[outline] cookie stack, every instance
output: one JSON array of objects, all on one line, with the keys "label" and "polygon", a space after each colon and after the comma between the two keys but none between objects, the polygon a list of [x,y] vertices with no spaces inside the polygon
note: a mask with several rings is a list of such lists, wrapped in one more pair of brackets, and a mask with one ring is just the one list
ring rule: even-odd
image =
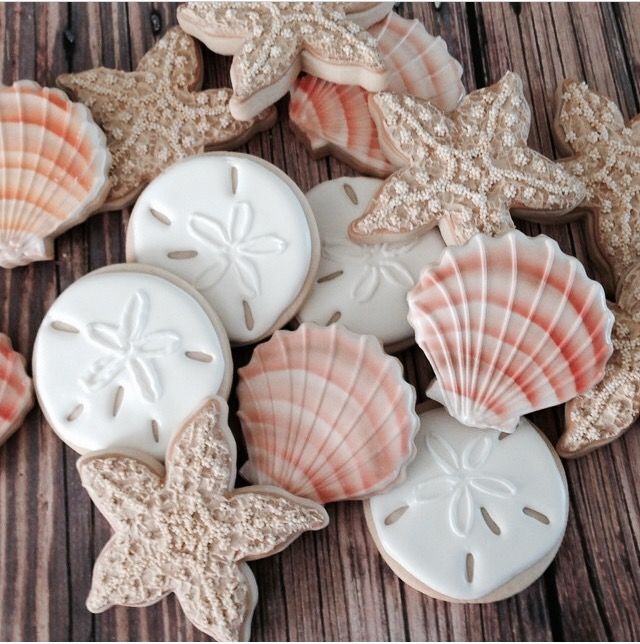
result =
[{"label": "cookie stack", "polygon": [[[556,133],[571,158],[554,162],[528,147],[530,113],[519,76],[509,71],[497,84],[465,94],[460,64],[449,55],[445,42],[391,11],[392,3],[190,2],[178,8],[178,20],[131,72],[100,68],[58,77],[63,92],[24,80],[0,89],[0,265],[7,268],[53,257],[53,239],[94,212],[133,205],[127,231],[126,261],[82,276],[59,296],[43,319],[32,354],[35,391],[48,424],[65,443],[81,454],[77,467],[84,486],[115,532],[96,562],[87,608],[97,613],[115,605],[148,606],[173,591],[192,624],[218,640],[248,639],[258,591],[247,561],[279,552],[305,531],[322,529],[329,522],[324,503],[363,499],[369,530],[384,560],[407,584],[436,598],[456,602],[494,602],[521,591],[544,572],[562,543],[570,502],[560,457],[576,457],[619,436],[640,414],[638,350],[638,138],[635,123],[625,126],[616,107],[581,84],[566,81],[561,88]],[[322,182],[305,196],[288,176],[259,157],[229,151],[276,122],[275,103],[289,92],[290,125],[316,158],[332,153],[366,176]],[[605,288],[618,301],[609,307],[604,289],[550,239],[517,233],[512,217],[558,223],[586,213]],[[34,399],[23,360],[1,336],[0,441],[20,426]],[[228,399],[234,376],[231,347],[262,342],[238,374],[239,417],[249,457],[239,473],[253,485],[236,489],[236,446],[228,426]],[[414,392],[392,352],[415,343],[423,350],[436,375],[426,393],[435,403],[417,415]],[[220,55],[232,55],[231,88],[204,89],[199,41]],[[567,428],[555,450],[524,414],[567,402]]]}]

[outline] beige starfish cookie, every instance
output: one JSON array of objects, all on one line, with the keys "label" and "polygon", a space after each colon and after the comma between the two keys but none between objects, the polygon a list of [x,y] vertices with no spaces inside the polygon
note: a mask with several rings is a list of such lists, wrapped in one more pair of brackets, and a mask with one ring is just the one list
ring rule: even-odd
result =
[{"label": "beige starfish cookie", "polygon": [[77,100],[89,107],[95,120],[105,132],[113,159],[110,175],[112,187],[102,210],[118,209],[130,204],[145,185],[167,167],[180,159],[208,150],[229,149],[240,146],[255,134],[272,126],[278,115],[273,107],[246,121],[237,121],[229,112],[230,88],[210,89],[202,92],[203,70],[201,53],[196,41],[176,26],[168,30],[161,40],[142,58],[135,73],[103,68],[59,76],[56,83]]},{"label": "beige starfish cookie", "polygon": [[398,241],[403,238],[412,238],[437,225],[448,245],[462,244],[478,232],[495,235],[515,227],[509,212],[532,221],[557,223],[583,200],[586,192],[582,183],[556,163],[527,147],[527,140],[530,124],[530,109],[524,97],[520,76],[509,71],[497,84],[468,94],[455,111],[446,115],[427,102],[407,95],[382,92],[369,98],[369,107],[377,126],[381,145],[387,157],[402,168],[387,179],[362,216],[353,222],[349,232],[354,241]]},{"label": "beige starfish cookie", "polygon": [[361,6],[355,3],[311,2],[208,2],[190,2],[178,8],[178,22],[184,30],[199,39],[213,52],[235,56],[231,68],[231,78],[234,94],[230,103],[231,114],[240,119],[250,119],[286,94],[301,71],[337,83],[361,86],[369,91],[380,91],[386,87],[387,72],[375,38],[364,29],[382,18],[392,9],[392,3],[365,3]]},{"label": "beige starfish cookie", "polygon": [[565,422],[566,428],[557,445],[557,452],[565,458],[578,457],[614,440],[625,432],[640,417],[640,263],[636,263],[620,282],[617,303],[611,306],[615,319],[612,333],[613,353],[607,365],[603,379],[591,390],[575,398],[568,403],[565,410]]},{"label": "beige starfish cookie", "polygon": [[114,605],[141,607],[155,603],[171,592],[175,593],[186,615],[196,627],[218,640],[248,640],[252,615],[257,599],[256,581],[245,561],[262,558],[282,550],[304,531],[321,529],[329,520],[322,506],[272,487],[254,486],[233,490],[236,473],[236,445],[227,425],[228,406],[222,398],[213,398],[175,436],[167,451],[166,472],[159,462],[141,453],[97,452],[79,458],[78,468],[83,484],[94,502],[110,523],[115,532],[97,559],[86,607],[93,612],[101,612]]},{"label": "beige starfish cookie", "polygon": [[587,189],[587,198],[583,205],[593,214],[588,219],[590,247],[607,291],[613,295],[617,284],[640,257],[640,115],[625,125],[621,112],[612,101],[591,91],[586,84],[565,80],[559,89],[558,111],[555,121],[555,132],[559,147],[571,158],[561,161],[566,169],[584,182]]}]

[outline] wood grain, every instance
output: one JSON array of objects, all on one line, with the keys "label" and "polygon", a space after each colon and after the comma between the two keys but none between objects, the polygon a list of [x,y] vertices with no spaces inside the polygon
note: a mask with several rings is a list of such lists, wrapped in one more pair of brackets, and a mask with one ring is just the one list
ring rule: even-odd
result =
[{"label": "wood grain", "polygon": [[[307,534],[278,556],[252,563],[261,597],[252,627],[254,640],[522,640],[636,639],[640,638],[640,431],[632,430],[617,442],[579,460],[566,463],[572,501],[567,537],[554,563],[540,580],[513,599],[486,606],[452,605],[426,598],[401,583],[381,560],[367,532],[359,503],[329,506],[331,525],[321,533]],[[84,608],[93,561],[111,532],[82,489],[75,468],[76,455],[56,438],[36,409],[0,452],[0,638],[8,640],[207,640],[186,621],[173,597],[145,610],[117,608],[95,617]],[[632,4],[461,4],[405,3],[397,9],[403,15],[420,19],[432,33],[443,35],[452,53],[464,64],[464,83],[468,90],[494,82],[509,68],[521,74],[532,111],[531,146],[552,157],[556,152],[551,133],[555,87],[563,77],[582,79],[617,101],[627,118],[640,111],[640,6]],[[25,77],[51,86],[59,73],[102,65],[130,70],[175,19],[176,5],[166,3],[16,4],[0,4],[0,79],[6,84]],[[86,272],[107,264],[124,261],[124,240],[129,211],[100,214],[62,236],[56,243],[56,260],[1,273],[0,284],[0,330],[9,334],[20,351],[29,356],[40,321],[57,294]],[[305,191],[328,178],[355,174],[334,158],[313,161],[289,130],[285,99],[277,126],[251,140],[243,150],[271,161],[288,173]],[[591,272],[582,221],[560,226],[517,225],[532,235],[541,231],[557,239],[564,250],[578,256]],[[432,373],[422,353],[414,347],[399,354],[408,380],[415,385],[421,400]],[[229,60],[204,51],[206,88],[228,84]],[[564,426],[561,407],[532,415],[533,421],[555,440]],[[234,351],[236,367],[247,363],[251,348]],[[237,401],[231,398],[232,428],[238,440]]]}]

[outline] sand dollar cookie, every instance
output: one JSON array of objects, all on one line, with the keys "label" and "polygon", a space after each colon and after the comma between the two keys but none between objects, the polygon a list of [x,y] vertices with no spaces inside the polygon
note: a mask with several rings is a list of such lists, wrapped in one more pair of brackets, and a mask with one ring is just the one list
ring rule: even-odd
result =
[{"label": "sand dollar cookie", "polygon": [[204,399],[217,393],[227,397],[230,388],[232,365],[228,340],[220,321],[203,299],[184,282],[165,272],[150,267],[119,264],[92,272],[75,282],[59,296],[45,316],[36,338],[33,357],[34,381],[40,405],[50,425],[63,441],[79,452],[116,448],[138,449],[162,459],[171,435]]},{"label": "sand dollar cookie", "polygon": [[259,340],[283,325],[294,315],[316,276],[319,253],[319,239],[312,212],[304,196],[295,184],[275,166],[250,155],[223,153],[212,153],[192,157],[169,168],[146,188],[135,205],[127,233],[127,259],[164,268],[186,280],[198,290],[221,317],[232,343],[245,344]]},{"label": "sand dollar cookie", "polygon": [[407,321],[408,308],[406,296],[417,280],[422,269],[431,261],[437,261],[445,244],[435,228],[412,242],[404,243],[360,244],[353,242],[348,235],[349,224],[363,213],[370,200],[384,183],[380,180],[360,177],[338,179],[320,184],[306,194],[316,217],[322,245],[320,265],[317,278],[309,295],[297,316],[300,321],[326,324],[337,322],[357,333],[375,335],[388,347],[395,348],[413,339],[413,331]]},{"label": "sand dollar cookie", "polygon": [[384,559],[407,584],[430,596],[456,602],[481,602],[498,601],[522,590],[540,576],[555,556],[564,535],[568,513],[568,494],[565,476],[559,460],[548,442],[534,426],[523,418],[513,435],[467,427],[455,420],[442,408],[421,414],[421,428],[416,440],[417,456],[407,469],[406,480],[398,486],[369,500],[366,507],[368,527]]}]

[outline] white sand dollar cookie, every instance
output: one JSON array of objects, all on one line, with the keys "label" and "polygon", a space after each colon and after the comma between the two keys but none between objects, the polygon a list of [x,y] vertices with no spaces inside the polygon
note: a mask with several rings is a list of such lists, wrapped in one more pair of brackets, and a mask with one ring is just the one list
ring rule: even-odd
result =
[{"label": "white sand dollar cookie", "polygon": [[351,222],[361,216],[371,199],[383,184],[381,180],[362,177],[345,177],[320,183],[306,194],[315,215],[321,240],[321,257],[317,278],[297,317],[302,322],[313,322],[323,325],[338,322],[354,332],[374,335],[389,348],[394,349],[413,341],[413,331],[407,320],[408,308],[406,296],[417,280],[422,269],[430,262],[437,261],[445,244],[436,228],[408,243],[357,244],[348,237],[348,229]]},{"label": "white sand dollar cookie", "polygon": [[139,449],[162,460],[172,433],[208,398],[217,393],[226,398],[230,389],[232,366],[229,344],[221,322],[202,298],[184,282],[165,272],[143,265],[119,264],[95,271],[79,279],[61,294],[48,311],[37,334],[33,356],[34,381],[40,405],[50,425],[64,442],[80,453],[111,448]]},{"label": "white sand dollar cookie", "polygon": [[232,344],[248,344],[267,336],[292,318],[306,295],[316,274],[319,254],[319,239],[311,210],[303,194],[287,176],[274,166],[254,156],[224,152],[198,155],[175,164],[158,177],[143,191],[133,210],[127,233],[127,259],[164,268],[184,279],[196,288],[220,315]]},{"label": "white sand dollar cookie", "polygon": [[554,557],[564,535],[568,513],[568,491],[562,466],[549,443],[533,425],[523,418],[514,434],[501,434],[494,430],[470,428],[459,423],[442,408],[421,414],[421,429],[416,439],[417,456],[407,469],[406,480],[386,493],[369,499],[366,509],[368,527],[383,557],[398,576],[417,590],[437,598],[458,602],[484,602],[500,600],[521,591],[541,575]]}]

